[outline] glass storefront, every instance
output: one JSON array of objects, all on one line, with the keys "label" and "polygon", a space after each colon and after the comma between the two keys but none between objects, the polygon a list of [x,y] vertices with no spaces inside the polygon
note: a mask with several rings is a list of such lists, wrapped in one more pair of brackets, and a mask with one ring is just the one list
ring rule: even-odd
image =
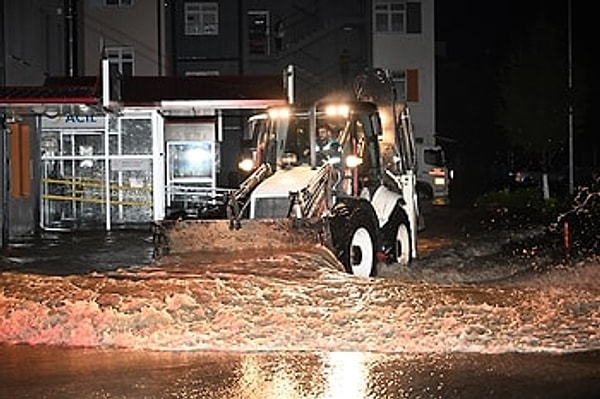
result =
[{"label": "glass storefront", "polygon": [[158,119],[155,113],[146,111],[116,116],[88,116],[84,117],[60,116],[55,118],[41,117],[40,123],[41,139],[40,143],[42,168],[41,183],[41,228],[47,230],[72,230],[86,228],[94,228],[146,224],[154,219],[154,149],[158,130],[155,125]]}]

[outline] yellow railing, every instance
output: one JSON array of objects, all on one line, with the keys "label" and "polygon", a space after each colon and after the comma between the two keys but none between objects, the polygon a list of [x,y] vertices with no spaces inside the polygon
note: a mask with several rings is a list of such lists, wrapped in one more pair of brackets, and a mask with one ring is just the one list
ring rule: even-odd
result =
[{"label": "yellow railing", "polygon": [[[106,203],[105,194],[106,187],[104,181],[96,179],[85,179],[78,177],[67,178],[45,178],[41,180],[44,185],[44,189],[42,193],[42,198],[47,200],[66,201],[93,203],[102,204]],[[152,207],[152,201],[136,201],[130,199],[136,197],[135,192],[139,193],[145,197],[154,190],[150,187],[145,186],[141,187],[111,183],[108,187],[111,193],[110,200],[110,205],[118,205],[144,207]],[[60,187],[64,193],[56,193],[58,187]],[[54,187],[49,186],[54,184]]]}]

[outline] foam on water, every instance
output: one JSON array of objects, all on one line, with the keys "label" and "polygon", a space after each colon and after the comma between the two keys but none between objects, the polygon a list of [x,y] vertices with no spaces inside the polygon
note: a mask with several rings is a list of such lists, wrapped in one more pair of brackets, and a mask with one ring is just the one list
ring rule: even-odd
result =
[{"label": "foam on water", "polygon": [[347,275],[332,264],[329,251],[317,248],[279,255],[274,253],[250,260],[231,259],[189,260],[173,259],[168,263],[86,275],[48,276],[10,272],[0,273],[0,342],[93,347],[120,347],[175,351],[188,350],[260,351],[265,350],[309,350],[420,353],[476,352],[483,353],[528,352],[566,352],[600,349],[600,287],[585,282],[598,281],[600,269],[596,263],[580,266],[576,279],[583,284],[569,283],[528,286],[516,285],[449,285],[401,281],[393,278],[366,279]]}]

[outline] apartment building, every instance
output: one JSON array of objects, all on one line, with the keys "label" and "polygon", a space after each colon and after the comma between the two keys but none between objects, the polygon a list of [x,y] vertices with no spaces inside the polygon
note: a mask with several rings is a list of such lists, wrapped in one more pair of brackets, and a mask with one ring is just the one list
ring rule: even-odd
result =
[{"label": "apartment building", "polygon": [[[212,187],[226,186],[235,170],[247,116],[262,107],[285,100],[283,72],[288,65],[294,65],[294,101],[309,102],[333,93],[351,93],[354,76],[367,66],[385,67],[393,72],[400,95],[411,104],[416,133],[434,133],[434,0],[336,0],[324,2],[309,0],[221,0],[215,1],[153,0],[0,0],[0,12],[5,28],[0,35],[0,81],[2,88],[0,107],[4,131],[15,130],[15,120],[28,128],[27,143],[31,168],[13,176],[30,183],[30,193],[17,198],[9,192],[5,181],[3,191],[9,220],[3,220],[4,229],[13,235],[41,228],[74,228],[92,225],[109,228],[116,223],[136,222],[165,216],[172,192],[178,189],[169,150],[204,149],[213,157],[207,165],[185,172],[205,174]],[[70,179],[62,184],[71,188],[68,198],[56,199],[44,182],[51,182],[56,168]],[[110,74],[109,100],[103,91],[103,59],[107,60]],[[85,177],[101,178],[97,186],[72,190]],[[27,85],[35,88],[28,99],[15,100]],[[7,142],[2,152],[9,160],[15,153]],[[62,89],[48,88],[48,82],[66,82]],[[73,87],[84,90],[86,96],[73,96]],[[37,95],[50,95],[50,99],[33,98]],[[78,200],[85,194],[87,202]]]}]

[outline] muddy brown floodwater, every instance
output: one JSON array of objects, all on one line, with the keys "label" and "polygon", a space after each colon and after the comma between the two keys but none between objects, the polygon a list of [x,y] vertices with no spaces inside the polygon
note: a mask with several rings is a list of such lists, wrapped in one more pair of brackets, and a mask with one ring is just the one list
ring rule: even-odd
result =
[{"label": "muddy brown floodwater", "polygon": [[[109,351],[108,358],[117,359],[129,353],[201,353],[257,354],[261,353],[316,354],[307,364],[321,379],[333,371],[323,372],[321,356],[325,356],[327,367],[342,367],[354,353],[363,365],[402,364],[407,358],[426,362],[424,374],[436,375],[426,390],[444,389],[446,372],[431,364],[458,364],[469,355],[506,356],[500,360],[480,360],[484,368],[509,371],[516,363],[514,355],[573,356],[582,353],[596,354],[600,347],[600,268],[596,258],[583,259],[574,264],[564,262],[539,243],[516,246],[511,243],[537,237],[553,248],[552,238],[544,239],[540,228],[533,226],[510,230],[493,230],[477,221],[446,209],[431,217],[428,229],[421,234],[419,259],[407,267],[383,266],[379,278],[361,278],[343,273],[330,252],[321,246],[298,246],[281,251],[210,254],[202,253],[178,253],[153,261],[104,268],[93,264],[107,258],[105,249],[97,260],[92,249],[86,255],[88,273],[61,273],[61,260],[54,262],[54,273],[46,265],[44,274],[34,272],[36,266],[28,264],[26,272],[13,265],[0,273],[0,343],[14,368],[26,372],[13,364],[27,360],[27,351],[16,350],[20,345]],[[248,363],[253,355],[222,362],[236,370],[231,385],[246,381],[267,381],[272,357],[266,356],[257,362],[261,367]],[[600,377],[599,367],[580,371],[588,390],[597,394],[599,387],[588,383]],[[351,379],[376,384],[367,390],[372,393],[379,389],[375,379],[350,375],[360,369],[337,370]],[[401,370],[384,372],[383,384],[402,380]],[[342,397],[321,392],[298,394],[294,397]],[[0,379],[16,379],[11,369],[1,369]],[[181,377],[186,387],[199,382],[188,375]],[[469,360],[464,361],[456,378],[464,378]],[[396,389],[396,394],[382,397],[418,397]],[[120,395],[113,393],[93,397],[162,397]],[[170,397],[206,397],[198,387],[194,394]],[[146,231],[139,243],[149,248]],[[586,359],[598,365],[598,355]],[[481,397],[456,395],[440,395],[440,397]],[[253,397],[280,397],[274,394]]]},{"label": "muddy brown floodwater", "polygon": [[[177,252],[148,264],[79,275],[55,276],[10,272],[0,273],[0,338],[1,342],[96,347],[120,347],[159,350],[328,350],[395,352],[563,352],[600,348],[600,289],[596,283],[600,275],[596,260],[590,259],[576,266],[556,264],[549,268],[547,256],[526,257],[503,253],[501,248],[518,234],[535,236],[535,231],[492,231],[447,209],[432,219],[428,232],[422,235],[420,259],[407,267],[384,266],[378,278],[362,278],[345,274],[330,252],[325,247],[299,245],[259,252],[249,251],[219,253]],[[452,223],[443,225],[444,217]],[[543,272],[536,272],[544,264]]]}]

